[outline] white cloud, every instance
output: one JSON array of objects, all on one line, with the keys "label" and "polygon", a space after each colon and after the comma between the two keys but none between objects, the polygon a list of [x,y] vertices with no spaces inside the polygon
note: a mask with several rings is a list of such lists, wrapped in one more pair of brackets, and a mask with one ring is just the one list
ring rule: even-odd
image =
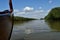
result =
[{"label": "white cloud", "polygon": [[50,5],[53,1],[51,0],[49,0]]},{"label": "white cloud", "polygon": [[19,10],[18,9],[14,9],[14,12],[19,12]]},{"label": "white cloud", "polygon": [[44,10],[40,10],[40,12],[44,12]]},{"label": "white cloud", "polygon": [[39,9],[42,9],[42,7],[39,7]]},{"label": "white cloud", "polygon": [[40,13],[44,12],[44,10],[35,10],[34,13]]},{"label": "white cloud", "polygon": [[17,9],[17,11],[15,8],[14,13],[14,15],[17,16],[19,16],[31,18],[39,18],[44,17],[46,12],[44,12],[46,11],[42,9],[36,10],[32,10],[34,11],[30,10],[29,11],[31,12],[22,11],[24,10],[21,11]]},{"label": "white cloud", "polygon": [[21,12],[20,10],[16,9],[14,9],[14,16],[19,16],[20,14],[24,14],[26,12]]},{"label": "white cloud", "polygon": [[25,14],[30,13],[34,14],[35,13],[39,13],[46,12],[44,10],[40,9],[40,10],[28,11],[29,12],[17,10],[15,8],[14,13],[16,15]]},{"label": "white cloud", "polygon": [[28,6],[23,9],[23,10],[27,12],[34,10],[34,8],[30,7],[29,8]]},{"label": "white cloud", "polygon": [[46,11],[49,12],[52,10],[50,9],[48,10]]}]

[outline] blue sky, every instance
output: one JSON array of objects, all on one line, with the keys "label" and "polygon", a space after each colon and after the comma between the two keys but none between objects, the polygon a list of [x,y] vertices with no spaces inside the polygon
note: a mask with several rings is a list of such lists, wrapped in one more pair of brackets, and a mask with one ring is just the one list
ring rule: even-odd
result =
[{"label": "blue sky", "polygon": [[60,0],[16,0],[14,1],[14,5],[15,7],[13,8],[20,9],[21,9],[27,6],[32,7],[36,8],[34,9],[39,9],[39,7],[43,7],[43,9],[47,10],[45,9],[49,9],[56,6],[60,6]]},{"label": "blue sky", "polygon": [[[13,1],[13,6],[15,11],[14,12],[16,12],[15,15],[19,15],[19,16],[26,16],[26,17],[35,17],[37,18],[40,17],[40,16],[37,15],[40,15],[40,14],[44,16],[45,14],[47,14],[47,11],[49,11],[51,9],[55,7],[60,7],[60,0],[12,0]],[[0,4],[1,6],[0,6],[0,12],[1,10],[9,9],[8,0],[0,0]],[[36,12],[36,11],[38,11]],[[39,13],[41,13],[39,14]],[[40,12],[39,11],[40,11]],[[27,13],[26,13],[27,12]]]}]

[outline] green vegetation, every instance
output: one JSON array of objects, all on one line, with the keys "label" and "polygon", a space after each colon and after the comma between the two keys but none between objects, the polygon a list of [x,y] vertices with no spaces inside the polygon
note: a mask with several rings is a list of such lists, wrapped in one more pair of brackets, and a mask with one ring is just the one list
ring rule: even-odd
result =
[{"label": "green vegetation", "polygon": [[14,19],[14,21],[24,21],[35,20],[32,18],[27,18],[15,16]]},{"label": "green vegetation", "polygon": [[48,14],[45,18],[45,20],[56,20],[60,19],[60,7],[55,7],[57,8],[53,8]]},{"label": "green vegetation", "polygon": [[60,31],[60,7],[56,7],[52,9],[45,18],[45,20],[53,31]]},{"label": "green vegetation", "polygon": [[16,16],[14,16],[13,19],[14,23],[20,23],[27,22],[33,20],[37,20],[32,18],[27,18]]},{"label": "green vegetation", "polygon": [[44,18],[40,18],[40,20],[44,20]]},{"label": "green vegetation", "polygon": [[60,20],[53,20],[55,21],[51,20],[49,21],[47,21],[47,22],[49,26],[52,30],[53,31],[59,31],[60,33]]}]

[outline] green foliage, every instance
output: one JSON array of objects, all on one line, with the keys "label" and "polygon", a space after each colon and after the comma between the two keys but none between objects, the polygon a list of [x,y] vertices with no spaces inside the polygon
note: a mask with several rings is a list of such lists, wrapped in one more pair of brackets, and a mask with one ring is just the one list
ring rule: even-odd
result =
[{"label": "green foliage", "polygon": [[49,23],[48,24],[48,27],[49,25],[52,30],[53,31],[59,31],[60,33],[60,20],[49,20],[45,22]]},{"label": "green foliage", "polygon": [[17,24],[30,21],[33,20],[37,20],[32,18],[27,18],[16,16],[13,17],[14,24]]},{"label": "green foliage", "polygon": [[31,18],[27,18],[15,16],[14,19],[14,21],[25,21],[34,20],[36,19]]},{"label": "green foliage", "polygon": [[40,20],[44,20],[44,18],[40,18]]},{"label": "green foliage", "polygon": [[57,8],[53,8],[45,18],[47,20],[56,19],[60,19],[60,7],[55,7]]}]

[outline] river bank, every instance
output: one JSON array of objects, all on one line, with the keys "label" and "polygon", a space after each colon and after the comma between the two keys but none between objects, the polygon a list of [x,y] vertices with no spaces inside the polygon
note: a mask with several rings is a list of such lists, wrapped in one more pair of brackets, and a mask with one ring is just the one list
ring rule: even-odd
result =
[{"label": "river bank", "polygon": [[26,22],[33,20],[37,20],[33,18],[28,18],[16,16],[14,16],[14,20],[13,18],[14,22],[14,24],[16,24]]}]

